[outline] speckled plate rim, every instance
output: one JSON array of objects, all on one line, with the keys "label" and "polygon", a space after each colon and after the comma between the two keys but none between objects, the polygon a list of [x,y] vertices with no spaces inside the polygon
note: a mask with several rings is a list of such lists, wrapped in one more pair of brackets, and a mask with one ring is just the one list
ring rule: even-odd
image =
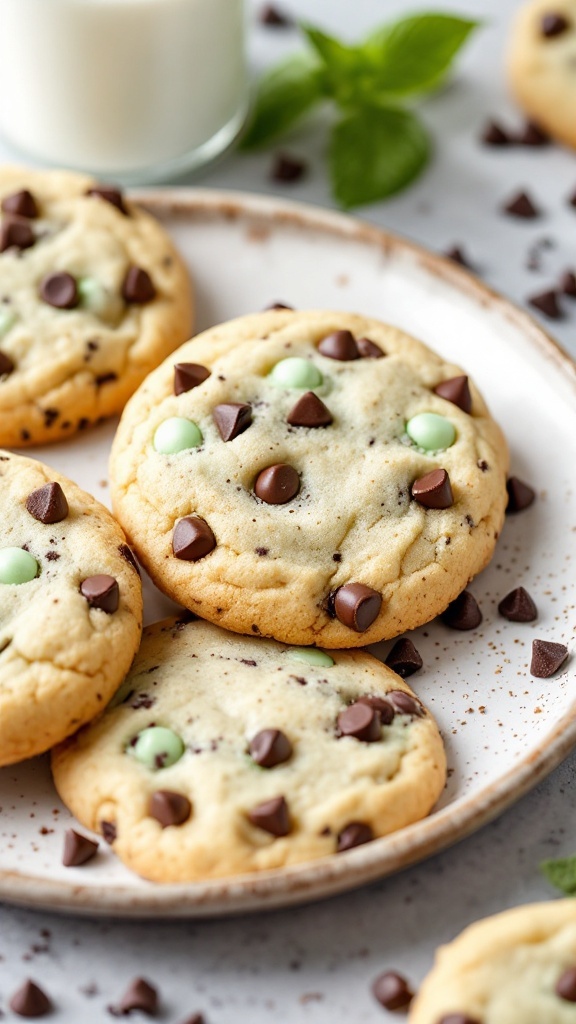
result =
[{"label": "speckled plate rim", "polygon": [[[539,744],[510,769],[482,789],[393,834],[338,856],[277,870],[185,885],[160,885],[138,881],[138,886],[90,886],[60,882],[0,869],[0,900],[10,903],[76,914],[142,917],[210,917],[273,909],[328,897],[379,879],[435,854],[471,834],[517,801],[558,765],[576,743],[576,700]],[[566,374],[576,396],[576,364],[533,318],[454,263],[396,235],[349,216],[303,204],[247,194],[186,188],[134,190],[132,196],[155,213],[190,219],[204,215],[232,220],[244,218],[263,228],[287,225],[307,231],[320,231],[382,251],[386,255],[403,255],[485,308],[491,308],[516,325],[528,342]]]}]

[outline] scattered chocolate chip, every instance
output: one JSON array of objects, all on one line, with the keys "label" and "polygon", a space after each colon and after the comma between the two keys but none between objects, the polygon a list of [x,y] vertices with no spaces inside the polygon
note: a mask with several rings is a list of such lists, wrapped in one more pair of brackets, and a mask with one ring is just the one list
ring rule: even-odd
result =
[{"label": "scattered chocolate chip", "polygon": [[98,848],[98,842],[82,835],[70,828],[65,832],[64,841],[64,847],[62,859],[63,866],[74,867],[82,865],[91,860],[96,855]]},{"label": "scattered chocolate chip", "polygon": [[45,524],[53,524],[63,521],[68,516],[69,508],[65,495],[59,483],[51,482],[30,493],[26,501],[27,511],[37,520]]},{"label": "scattered chocolate chip", "polygon": [[445,509],[451,507],[454,502],[449,475],[445,469],[434,469],[412,483],[411,492],[412,498],[424,507],[432,509]]},{"label": "scattered chocolate chip", "polygon": [[200,385],[211,375],[209,370],[203,365],[192,363],[178,363],[174,365],[174,394],[179,395],[192,389]]},{"label": "scattered chocolate chip", "polygon": [[254,490],[259,498],[269,504],[284,504],[290,501],[298,494],[300,487],[300,479],[296,470],[289,465],[280,463],[271,466],[261,471],[255,481]]},{"label": "scattered chocolate chip", "polygon": [[570,967],[564,971],[556,983],[555,990],[556,994],[561,998],[572,1003],[576,1003],[576,967]]},{"label": "scattered chocolate chip", "polygon": [[132,303],[141,305],[146,304],[151,301],[156,297],[156,289],[148,273],[143,268],[133,265],[128,269],[123,282],[121,291],[124,299],[127,303]]},{"label": "scattered chocolate chip", "polygon": [[355,847],[371,842],[374,838],[373,829],[368,825],[361,822],[351,822],[338,833],[337,838],[336,853],[344,852]]},{"label": "scattered chocolate chip", "polygon": [[544,147],[550,144],[551,140],[549,136],[536,122],[528,121],[523,131],[519,133],[516,140],[519,144],[531,147]]},{"label": "scattered chocolate chip", "polygon": [[467,269],[472,269],[472,265],[465,254],[462,247],[458,245],[454,245],[446,251],[444,255],[449,259],[461,266]]},{"label": "scattered chocolate chip", "polygon": [[44,277],[40,285],[40,297],[48,304],[59,309],[71,309],[78,305],[79,297],[75,278],[70,274],[66,272],[57,272]]},{"label": "scattered chocolate chip", "polygon": [[288,806],[283,796],[278,796],[262,803],[251,809],[248,813],[248,817],[252,824],[277,837],[288,835],[291,829],[290,826]]},{"label": "scattered chocolate chip", "polygon": [[270,176],[273,181],[285,183],[291,183],[300,180],[305,176],[307,169],[307,165],[305,161],[285,153],[278,153],[274,159],[271,170]]},{"label": "scattered chocolate chip", "polygon": [[289,760],[293,750],[291,742],[281,730],[275,729],[264,729],[256,734],[249,743],[249,751],[252,758],[260,767],[271,768]]},{"label": "scattered chocolate chip", "polygon": [[249,404],[235,403],[224,403],[214,407],[213,412],[213,417],[221,437],[226,442],[232,440],[247,429],[252,424],[252,409]]},{"label": "scattered chocolate chip", "polygon": [[120,554],[123,559],[129,563],[140,577],[140,570],[135,556],[130,547],[126,544],[121,544],[118,549]]},{"label": "scattered chocolate chip", "polygon": [[510,621],[517,622],[530,622],[537,618],[537,609],[533,600],[526,590],[522,587],[518,587],[505,596],[499,603],[498,608],[500,615]]},{"label": "scattered chocolate chip", "polygon": [[365,337],[362,337],[356,340],[356,344],[361,357],[364,358],[382,358],[386,355],[382,348],[370,339]]},{"label": "scattered chocolate chip", "polygon": [[258,16],[260,23],[269,27],[280,28],[291,28],[294,24],[294,20],[286,13],[274,5],[270,4],[265,4],[260,10]]},{"label": "scattered chocolate chip", "polygon": [[508,146],[514,141],[505,129],[496,121],[490,119],[485,126],[481,135],[481,141],[486,145],[498,147],[503,147]]},{"label": "scattered chocolate chip", "polygon": [[284,310],[293,311],[295,307],[279,302],[275,302],[265,307],[264,311],[279,311]]},{"label": "scattered chocolate chip", "polygon": [[135,1010],[139,1010],[142,1012],[152,1016],[156,1014],[158,1010],[158,993],[155,987],[143,978],[136,978],[131,983],[121,999],[119,1006],[120,1013],[126,1015]]},{"label": "scattered chocolate chip", "polygon": [[396,713],[408,715],[415,717],[423,717],[426,711],[416,697],[402,690],[392,690],[387,692],[387,698],[392,705]]},{"label": "scattered chocolate chip", "polygon": [[538,310],[550,319],[559,320],[563,318],[563,313],[558,301],[558,292],[553,289],[549,289],[529,296],[527,300],[530,305]]},{"label": "scattered chocolate chip", "polygon": [[453,629],[464,631],[474,629],[478,627],[482,621],[482,614],[477,602],[473,595],[465,589],[455,600],[450,603],[441,617],[444,624]]},{"label": "scattered chocolate chip", "polygon": [[541,34],[546,38],[552,38],[562,34],[570,28],[570,22],[563,14],[551,12],[543,15],[540,22]]},{"label": "scattered chocolate chip", "polygon": [[377,710],[366,702],[358,701],[343,710],[338,716],[337,722],[339,734],[366,742],[375,742],[381,739],[381,723],[380,716]]},{"label": "scattered chocolate chip", "polygon": [[9,1004],[11,1010],[18,1015],[27,1018],[34,1018],[44,1016],[50,1013],[53,1009],[53,1005],[50,999],[47,995],[36,983],[29,979],[27,979],[11,998]]},{"label": "scattered chocolate chip", "polygon": [[108,614],[112,614],[118,609],[119,603],[119,587],[116,579],[108,574],[99,574],[94,576],[86,578],[80,585],[80,591],[82,595],[87,601],[90,607],[104,611]]},{"label": "scattered chocolate chip", "polygon": [[576,297],[576,275],[573,271],[567,270],[561,277],[559,283],[559,289],[566,295],[572,297]]},{"label": "scattered chocolate chip", "polygon": [[352,361],[360,358],[360,352],[356,340],[353,335],[349,330],[344,329],[335,331],[322,339],[318,346],[318,351],[326,357],[341,361]]},{"label": "scattered chocolate chip", "polygon": [[179,520],[174,527],[172,539],[172,549],[175,557],[187,561],[196,561],[208,555],[216,546],[216,539],[209,525],[201,518],[194,516],[188,516]]},{"label": "scattered chocolate chip", "polygon": [[377,711],[380,717],[380,721],[382,725],[390,725],[394,718],[394,710],[391,704],[384,698],[374,695],[364,695],[359,697],[356,703],[365,704]]},{"label": "scattered chocolate chip", "polygon": [[569,205],[576,207],[576,189],[571,195],[568,200]]},{"label": "scattered chocolate chip", "polygon": [[23,250],[32,247],[36,240],[34,232],[27,219],[10,215],[4,218],[0,227],[0,253],[12,248]]},{"label": "scattered chocolate chip", "polygon": [[468,376],[462,375],[448,379],[442,382],[434,388],[434,392],[441,397],[455,405],[468,414],[472,411],[472,398],[469,386]]},{"label": "scattered chocolate chip", "polygon": [[536,495],[535,491],[530,486],[513,475],[507,481],[508,502],[506,509],[506,513],[514,513],[522,511],[531,506],[535,499]]},{"label": "scattered chocolate chip", "polygon": [[32,219],[38,217],[38,207],[33,195],[27,190],[21,190],[6,197],[2,200],[1,207],[2,211],[21,217]]},{"label": "scattered chocolate chip", "polygon": [[385,664],[391,669],[403,678],[407,678],[422,668],[423,664],[422,658],[412,642],[409,638],[402,638],[396,641],[385,660]]},{"label": "scattered chocolate chip", "polygon": [[538,678],[549,678],[559,669],[568,657],[568,650],[565,645],[544,640],[534,639],[532,646],[532,656],[530,670],[530,674]]},{"label": "scattered chocolate chip", "polygon": [[287,421],[291,426],[300,426],[316,428],[330,425],[333,421],[332,415],[324,403],[311,391],[302,395],[288,414]]},{"label": "scattered chocolate chip", "polygon": [[335,593],[333,599],[334,613],[341,623],[357,632],[365,632],[377,617],[380,611],[382,600],[381,594],[372,588],[360,583],[352,583],[341,586]]},{"label": "scattered chocolate chip", "polygon": [[392,971],[386,971],[379,975],[372,984],[372,992],[377,1001],[386,1009],[391,1010],[401,1009],[408,1006],[413,998],[414,994],[405,978],[396,972]]},{"label": "scattered chocolate chip", "polygon": [[161,824],[162,828],[180,825],[187,821],[190,817],[192,809],[190,801],[182,794],[167,790],[158,790],[151,795],[148,807],[148,813]]},{"label": "scattered chocolate chip", "polygon": [[44,421],[46,427],[51,427],[60,414],[58,409],[51,408],[47,408],[42,410]]},{"label": "scattered chocolate chip", "polygon": [[516,217],[526,219],[533,219],[540,216],[540,212],[526,192],[521,191],[505,204],[503,208],[504,212]]},{"label": "scattered chocolate chip", "polygon": [[122,192],[117,188],[105,185],[97,185],[87,190],[86,195],[89,196],[99,198],[111,204],[119,210],[123,215],[128,215],[128,211],[125,205]]},{"label": "scattered chocolate chip", "polygon": [[15,368],[15,364],[13,362],[5,353],[0,350],[0,377],[7,376],[11,374]]}]

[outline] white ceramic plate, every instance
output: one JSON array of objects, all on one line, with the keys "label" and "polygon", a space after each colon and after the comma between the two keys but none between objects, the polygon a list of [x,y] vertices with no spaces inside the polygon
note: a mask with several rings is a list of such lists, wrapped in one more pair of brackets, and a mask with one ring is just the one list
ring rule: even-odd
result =
[{"label": "white ceramic plate", "polygon": [[[466,369],[477,382],[509,438],[513,473],[535,486],[539,498],[532,508],[508,519],[491,566],[470,585],[484,612],[483,626],[471,633],[453,633],[436,620],[412,635],[426,667],[410,681],[439,721],[447,746],[450,777],[438,809],[428,819],[345,854],[306,865],[241,878],[182,886],[154,886],[129,873],[105,846],[85,868],[65,869],[61,863],[63,834],[72,821],[54,793],[46,757],[0,771],[0,899],[30,905],[96,914],[199,916],[268,908],[322,897],[373,880],[423,858],[472,832],[522,795],[559,762],[576,739],[576,706],[573,702],[571,661],[554,679],[538,680],[528,674],[532,641],[536,637],[570,644],[576,624],[576,573],[571,561],[576,527],[576,367],[526,314],[522,313],[453,264],[355,220],[337,214],[262,198],[189,190],[137,193],[163,221],[190,265],[198,294],[198,329],[281,301],[299,308],[337,308],[374,315],[408,330]],[[32,452],[107,502],[107,456],[116,424],[110,422],[71,441]],[[517,625],[498,617],[497,602],[518,584],[527,587],[539,609],[538,623]],[[147,583],[145,616],[149,622],[172,612],[171,604]],[[384,655],[392,644],[381,644],[377,653]]]}]

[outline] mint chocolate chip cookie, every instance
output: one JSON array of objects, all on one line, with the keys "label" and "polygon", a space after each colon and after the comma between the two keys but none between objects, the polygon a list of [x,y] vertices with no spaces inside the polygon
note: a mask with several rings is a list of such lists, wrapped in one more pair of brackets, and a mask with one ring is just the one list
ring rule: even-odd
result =
[{"label": "mint chocolate chip cookie", "polygon": [[275,868],[345,851],[387,834],[427,815],[441,794],[446,774],[444,749],[435,722],[403,680],[367,653],[295,648],[270,641],[235,635],[200,620],[173,619],[145,628],[142,645],[126,681],[103,716],[54,750],[52,762],[54,779],[62,799],[85,826],[103,834],[126,865],[147,878],[162,882],[179,882]]},{"label": "mint chocolate chip cookie", "polygon": [[418,626],[445,609],[490,558],[505,515],[507,459],[506,443],[478,391],[464,373],[397,329],[363,317],[343,313],[276,311],[246,317],[211,329],[185,345],[150,376],[125,409],[113,447],[111,467],[115,511],[148,572],[163,591],[198,615],[235,631],[273,637],[286,642],[338,648],[364,645]]},{"label": "mint chocolate chip cookie", "polygon": [[44,443],[67,437],[105,416],[118,412],[148,373],[191,334],[192,300],[187,270],[161,225],[117,190],[76,173],[5,167],[0,169],[0,445],[15,447]]},{"label": "mint chocolate chip cookie", "polygon": [[127,672],[140,640],[142,606],[141,585],[136,563],[118,524],[103,506],[68,480],[39,462],[0,450],[0,508],[3,526],[0,542],[0,766],[11,764],[46,750],[102,711]]}]

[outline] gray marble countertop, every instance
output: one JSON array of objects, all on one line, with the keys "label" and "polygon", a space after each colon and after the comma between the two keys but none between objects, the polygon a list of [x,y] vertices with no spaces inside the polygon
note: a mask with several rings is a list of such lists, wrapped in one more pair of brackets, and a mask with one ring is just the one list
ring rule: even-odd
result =
[{"label": "gray marble countertop", "polygon": [[[572,755],[549,777],[500,818],[457,846],[395,877],[323,903],[256,916],[185,923],[69,918],[6,906],[0,907],[0,1009],[6,1010],[9,996],[24,977],[32,977],[50,993],[58,1007],[53,1018],[64,1023],[111,1020],[106,1008],[119,999],[132,976],[145,975],[160,988],[163,1021],[179,1024],[195,1011],[204,1013],[206,1024],[266,1024],[343,1024],[350,1021],[374,1024],[399,1018],[383,1010],[371,996],[370,983],[379,972],[392,966],[417,983],[430,967],[435,948],[476,918],[522,903],[555,896],[538,870],[541,859],[576,853],[576,755]],[[415,186],[391,201],[362,208],[358,215],[440,252],[460,243],[483,279],[521,305],[529,295],[554,285],[561,270],[576,266],[576,212],[566,201],[576,189],[576,156],[558,147],[494,149],[481,146],[477,138],[490,115],[518,129],[523,119],[506,94],[502,58],[516,0],[418,0],[417,9],[438,7],[477,15],[486,22],[468,46],[452,84],[421,107],[437,142],[435,162]],[[206,187],[269,193],[333,208],[324,170],[321,134],[314,125],[297,129],[280,147],[309,161],[309,173],[303,181],[281,187],[270,180],[271,154],[230,155],[191,182]],[[379,20],[406,9],[402,0],[290,0],[289,10],[350,39],[360,36]],[[250,28],[253,68],[265,67],[299,44],[295,33],[262,28],[254,19]],[[500,205],[521,188],[527,189],[544,211],[538,220],[522,222],[502,215]],[[565,301],[566,319],[546,326],[576,358],[576,302]],[[530,252],[539,254],[539,269],[528,268]],[[0,145],[0,162],[13,158],[7,147]]]}]

